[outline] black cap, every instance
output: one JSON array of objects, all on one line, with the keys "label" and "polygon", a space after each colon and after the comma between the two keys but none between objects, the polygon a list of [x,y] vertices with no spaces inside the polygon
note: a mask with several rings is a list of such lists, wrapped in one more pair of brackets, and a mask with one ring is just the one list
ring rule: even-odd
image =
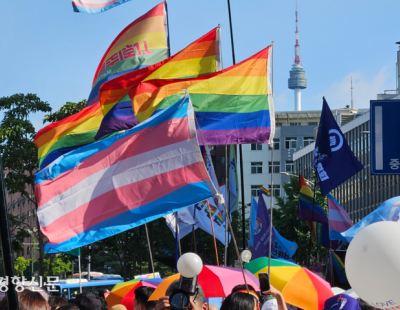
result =
[{"label": "black cap", "polygon": [[78,306],[83,310],[100,310],[102,309],[102,305],[101,301],[99,297],[92,293],[87,292],[87,293],[78,294],[75,299],[73,303]]}]

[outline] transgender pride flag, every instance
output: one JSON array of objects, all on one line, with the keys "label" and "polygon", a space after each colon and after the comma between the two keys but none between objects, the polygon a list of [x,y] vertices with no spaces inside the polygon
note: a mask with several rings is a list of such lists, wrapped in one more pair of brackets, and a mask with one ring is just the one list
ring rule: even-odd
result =
[{"label": "transgender pride flag", "polygon": [[131,1],[132,0],[72,0],[72,3],[74,12],[83,13],[100,13],[115,7],[126,2]]},{"label": "transgender pride flag", "polygon": [[341,240],[347,243],[347,239],[340,234],[340,233],[345,231],[352,227],[353,223],[346,211],[343,208],[331,194],[328,194],[327,199],[328,197],[329,218],[330,240]]},{"label": "transgender pride flag", "polygon": [[187,96],[168,109],[128,131],[85,146],[65,154],[37,173],[35,177],[38,206],[38,217],[42,232],[47,236],[50,242],[45,247],[45,251],[51,253],[62,252],[86,245],[138,226],[214,196],[216,192],[205,167],[197,139],[193,108]]}]

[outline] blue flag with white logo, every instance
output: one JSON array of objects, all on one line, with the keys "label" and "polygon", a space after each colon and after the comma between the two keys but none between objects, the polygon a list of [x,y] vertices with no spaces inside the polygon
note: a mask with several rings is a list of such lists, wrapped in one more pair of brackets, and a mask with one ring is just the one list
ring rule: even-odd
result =
[{"label": "blue flag with white logo", "polygon": [[[262,191],[260,191],[259,196],[256,216],[254,224],[254,230],[252,231],[253,237],[253,252],[252,259],[268,256],[269,252],[269,247],[270,225],[270,216],[266,205],[263,196]],[[274,244],[276,237],[274,229],[272,229],[272,243],[271,252],[275,252]]]},{"label": "blue flag with white logo", "polygon": [[314,169],[318,179],[322,195],[325,195],[352,176],[364,168],[363,166],[354,155],[350,148],[333,115],[324,97],[323,99],[323,107],[314,152]]}]

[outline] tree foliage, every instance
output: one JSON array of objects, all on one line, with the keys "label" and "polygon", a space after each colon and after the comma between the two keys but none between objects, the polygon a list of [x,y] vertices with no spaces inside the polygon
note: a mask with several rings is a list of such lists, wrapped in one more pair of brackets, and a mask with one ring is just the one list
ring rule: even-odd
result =
[{"label": "tree foliage", "polygon": [[23,253],[24,248],[23,245],[24,239],[30,237],[30,235],[27,229],[28,228],[23,222],[24,219],[19,219],[18,217],[11,214],[8,214],[9,224],[10,228],[10,232],[13,237],[12,240],[12,248],[14,253]]},{"label": "tree foliage", "polygon": [[[299,246],[294,257],[295,261],[303,265],[307,266],[310,247],[309,241],[310,237],[309,228],[306,221],[298,219],[299,180],[297,177],[291,177],[289,183],[284,183],[283,187],[286,194],[286,198],[280,197],[276,197],[276,203],[279,207],[274,210],[273,222],[274,226],[282,236],[289,240],[296,242]],[[328,250],[323,247],[311,244],[311,253],[314,258],[320,257],[320,261],[324,262],[328,254]],[[326,197],[322,196],[319,190],[318,183],[316,183],[316,204],[319,204],[327,213],[327,202]]]},{"label": "tree foliage", "polygon": [[26,259],[23,257],[18,257],[14,262],[14,267],[18,275],[22,276],[23,275],[25,270],[26,270],[28,266],[30,266],[31,261]]},{"label": "tree foliage", "polygon": [[[35,185],[34,178],[38,162],[37,155],[37,149],[33,141],[36,131],[30,119],[31,114],[41,112],[45,113],[51,111],[51,107],[48,103],[43,101],[35,94],[15,94],[15,95],[0,98],[0,110],[5,112],[0,125],[0,152],[2,157],[3,165],[7,171],[5,179],[5,186],[11,194],[18,193],[30,200],[37,208],[37,203],[35,197],[29,193],[29,188],[34,192]],[[43,276],[43,236],[37,221],[36,239],[38,239],[40,248],[39,263],[39,274]]]},{"label": "tree foliage", "polygon": [[67,117],[77,113],[81,111],[86,105],[87,104],[87,100],[85,99],[78,102],[79,103],[71,102],[66,102],[59,110],[49,114],[45,115],[43,120],[43,124],[47,122],[53,123],[61,120]]}]

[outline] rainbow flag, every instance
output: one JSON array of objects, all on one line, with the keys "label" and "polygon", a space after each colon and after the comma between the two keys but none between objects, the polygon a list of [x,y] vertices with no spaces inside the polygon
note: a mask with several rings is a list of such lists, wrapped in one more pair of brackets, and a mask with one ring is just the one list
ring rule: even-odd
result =
[{"label": "rainbow flag", "polygon": [[207,215],[207,217],[211,218],[210,217],[210,213],[211,211],[211,216],[212,218],[214,214],[217,210],[217,207],[213,206],[210,204],[209,203],[207,207],[206,207],[204,211]]},{"label": "rainbow flag", "polygon": [[[307,221],[310,230],[312,242],[317,245],[319,246],[323,246],[329,248],[330,248],[329,232],[329,228],[328,225],[320,224],[322,223],[312,222],[314,224],[311,224],[311,221]],[[336,246],[336,241],[335,244]]]},{"label": "rainbow flag", "polygon": [[132,0],[72,0],[72,4],[74,12],[81,13],[88,13],[92,14],[99,13],[106,11],[117,6],[126,2],[130,1]]},{"label": "rainbow flag", "polygon": [[94,138],[100,125],[103,116],[100,107],[100,103],[88,107],[86,107],[79,112],[60,121],[51,124],[39,130],[34,139],[34,142],[38,149],[39,168],[41,169],[60,156],[84,145],[95,142]]},{"label": "rainbow flag", "polygon": [[143,69],[128,73],[106,83],[100,88],[100,98],[104,119],[95,138],[96,140],[117,131],[133,128],[138,122],[133,112],[128,92],[144,80],[157,79],[178,79],[202,75],[214,72],[220,69],[219,56],[220,34],[220,27],[214,29],[191,44],[184,49],[173,56],[161,62]]},{"label": "rainbow flag", "polygon": [[193,108],[187,95],[170,108],[130,130],[82,147],[60,157],[35,175],[36,193],[38,201],[38,218],[42,231],[50,241],[45,247],[46,252],[66,251],[89,244],[138,226],[209,198],[217,194],[205,167],[197,140]]},{"label": "rainbow flag", "polygon": [[140,122],[168,107],[183,94],[182,89],[187,89],[191,98],[206,144],[212,145],[227,144],[258,143],[267,143],[273,138],[275,126],[274,111],[269,80],[269,65],[271,46],[265,49],[251,57],[233,66],[218,72],[192,79],[172,80],[150,80],[139,84],[137,88],[131,90],[129,94],[131,98],[134,112]]},{"label": "rainbow flag", "polygon": [[338,277],[341,284],[348,282],[346,275],[345,268],[345,266],[343,262],[339,256],[333,251],[332,252],[332,261],[334,268],[335,271]]},{"label": "rainbow flag", "polygon": [[106,51],[99,64],[94,77],[91,92],[88,99],[88,106],[92,105],[99,101],[99,89],[105,82],[127,73],[159,62],[165,59],[169,56],[168,39],[168,24],[166,12],[166,4],[162,2],[148,12],[137,19],[125,28],[114,40]]},{"label": "rainbow flag", "polygon": [[325,212],[320,205],[317,205],[315,201],[313,209],[313,198],[314,196],[312,191],[303,177],[299,174],[299,199],[298,218],[306,220],[316,222],[323,224],[328,225],[328,219]]},{"label": "rainbow flag", "polygon": [[265,188],[266,187],[261,186],[260,191],[264,194],[269,197],[271,196],[271,192]]},{"label": "rainbow flag", "polygon": [[[103,114],[98,101],[98,92],[99,88],[105,81],[125,72],[135,70],[140,67],[158,62],[168,56],[167,42],[165,25],[166,21],[164,3],[161,3],[144,15],[140,17],[122,31],[116,38],[110,46],[103,57],[97,70],[94,78],[92,91],[88,102],[88,107],[76,114],[58,122],[53,123],[40,130],[35,137],[34,141],[38,148],[39,168],[42,168],[63,154],[87,144],[95,142],[94,138],[99,128],[103,118]],[[130,106],[128,110],[133,110]]]}]

